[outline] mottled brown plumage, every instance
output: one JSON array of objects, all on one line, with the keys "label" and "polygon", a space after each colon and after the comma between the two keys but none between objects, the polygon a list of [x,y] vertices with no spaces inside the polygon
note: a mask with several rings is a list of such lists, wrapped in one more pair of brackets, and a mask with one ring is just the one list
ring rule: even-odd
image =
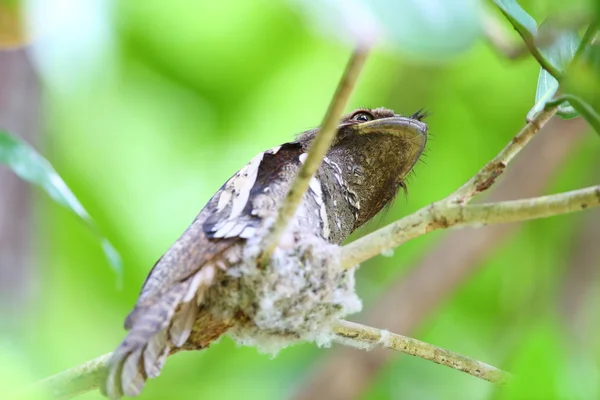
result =
[{"label": "mottled brown plumage", "polygon": [[[280,244],[279,259],[251,279],[246,279],[245,272],[251,270],[260,241],[275,218],[279,206],[301,164],[318,128],[302,133],[295,141],[276,147],[258,155],[221,187],[179,239],[172,245],[151,270],[133,310],[126,319],[125,326],[130,332],[114,353],[102,390],[108,397],[115,399],[123,395],[133,396],[139,393],[147,379],[158,376],[168,354],[181,349],[202,349],[227,331],[240,335],[248,334],[244,327],[269,330],[269,334],[301,338],[312,337],[293,331],[304,322],[276,326],[258,316],[261,308],[269,310],[271,299],[263,299],[264,291],[248,288],[259,279],[274,279],[273,287],[285,286],[277,275],[292,265],[293,272],[311,265],[299,278],[304,297],[297,302],[282,305],[289,296],[274,297],[277,307],[288,307],[284,313],[304,313],[329,317],[333,310],[342,309],[343,296],[353,284],[344,271],[335,271],[324,282],[310,276],[310,271],[329,265],[334,258],[320,255],[337,248],[328,246],[340,244],[349,234],[374,216],[392,200],[422,152],[427,140],[427,126],[420,121],[423,115],[418,113],[411,117],[400,117],[390,110],[381,108],[372,110],[358,110],[342,119],[335,140],[311,184],[295,217]],[[332,279],[340,281],[332,293],[317,298],[313,292],[325,289]],[[303,310],[299,305],[310,304],[309,308],[316,308],[314,301],[323,301],[323,310]],[[296,264],[286,264],[286,259],[297,255]]]}]

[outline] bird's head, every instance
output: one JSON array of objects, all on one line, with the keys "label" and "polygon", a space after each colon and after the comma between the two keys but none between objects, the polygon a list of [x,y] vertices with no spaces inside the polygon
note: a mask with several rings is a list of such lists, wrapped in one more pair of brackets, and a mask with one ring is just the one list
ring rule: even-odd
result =
[{"label": "bird's head", "polygon": [[[428,138],[428,126],[422,121],[426,114],[418,112],[409,117],[398,115],[394,111],[384,108],[375,109],[358,109],[344,116],[341,121],[335,138],[324,161],[322,168],[327,168],[333,176],[332,184],[341,184],[347,201],[354,210],[355,223],[353,230],[372,218],[394,198],[401,187],[406,189],[405,179],[423,152]],[[318,128],[306,132],[298,137],[298,141],[304,142],[307,148],[317,132]]]}]

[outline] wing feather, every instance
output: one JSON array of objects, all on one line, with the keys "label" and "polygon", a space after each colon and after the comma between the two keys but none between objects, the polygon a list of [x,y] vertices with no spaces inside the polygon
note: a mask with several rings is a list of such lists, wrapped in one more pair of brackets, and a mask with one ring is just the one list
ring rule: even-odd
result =
[{"label": "wing feather", "polygon": [[[124,322],[129,333],[113,354],[102,390],[110,399],[117,399],[123,395],[134,396],[140,393],[147,379],[158,376],[166,358],[173,348],[184,346],[193,329],[196,335],[195,322],[206,317],[197,315],[209,288],[228,266],[240,261],[245,240],[254,235],[265,215],[271,215],[276,212],[276,201],[254,202],[256,196],[267,192],[273,182],[281,182],[280,171],[294,160],[298,163],[301,150],[296,143],[281,146],[284,157],[274,155],[280,151],[280,146],[260,154],[231,178],[211,200],[182,235],[155,264],[144,284],[135,307]],[[215,320],[202,329],[203,348],[219,336],[231,325]],[[283,192],[274,193],[269,189],[269,196],[283,196]],[[252,208],[260,203],[261,213],[256,213]]]}]

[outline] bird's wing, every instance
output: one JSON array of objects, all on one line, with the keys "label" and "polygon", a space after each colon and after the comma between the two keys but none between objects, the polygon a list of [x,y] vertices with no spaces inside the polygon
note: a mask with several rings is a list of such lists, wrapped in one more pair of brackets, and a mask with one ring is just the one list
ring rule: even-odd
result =
[{"label": "bird's wing", "polygon": [[216,281],[221,270],[240,261],[245,240],[254,235],[265,217],[273,216],[297,165],[303,149],[296,143],[288,143],[257,155],[243,168],[231,177],[214,196],[182,235],[155,264],[144,284],[134,310],[126,317],[125,326],[130,331],[125,339],[113,354],[102,391],[109,397],[115,399],[123,395],[132,396],[139,394],[147,378],[152,378],[158,375],[167,356],[173,347],[181,347],[189,337],[201,303],[208,289]]}]

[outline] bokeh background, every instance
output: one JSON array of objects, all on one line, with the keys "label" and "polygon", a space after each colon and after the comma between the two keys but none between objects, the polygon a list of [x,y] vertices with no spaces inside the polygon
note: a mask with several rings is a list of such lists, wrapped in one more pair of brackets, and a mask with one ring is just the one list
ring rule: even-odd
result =
[{"label": "bokeh background", "polygon": [[[187,226],[219,186],[256,154],[319,124],[352,48],[346,35],[307,2],[267,1],[94,1],[38,0],[26,3],[0,2],[0,22],[9,29],[0,52],[0,125],[30,142],[50,161],[121,254],[124,266],[121,288],[92,232],[67,210],[52,202],[45,194],[17,180],[7,168],[0,166],[0,268],[4,271],[0,285],[0,388],[9,399],[22,386],[110,351],[125,337],[122,325],[151,266]],[[272,357],[235,344],[226,337],[206,351],[178,354],[169,359],[161,377],[149,382],[139,399],[511,399],[600,399],[600,212],[592,211],[519,224],[429,234],[362,265],[356,276],[365,311],[351,318],[444,347],[511,371],[518,377],[513,385],[502,390],[468,375],[426,361],[381,350],[363,352],[336,345],[326,349],[303,343]],[[393,35],[371,55],[348,108],[386,106],[406,115],[426,107],[431,136],[426,155],[409,180],[409,197],[399,196],[392,207],[356,234],[362,235],[447,195],[470,177],[509,141],[522,126],[534,99],[539,68],[531,57],[510,61],[484,39],[485,21],[468,17],[490,7],[472,0],[453,3],[463,8],[446,37],[411,34],[408,43]],[[600,139],[581,119],[566,121],[554,119],[485,198],[511,199],[573,189],[598,183]],[[581,17],[592,10],[592,2],[521,1],[522,5],[539,21],[550,15]],[[419,3],[436,27],[445,24],[443,1]],[[387,18],[413,30],[414,9],[390,9]],[[500,22],[515,45],[519,42],[504,22]],[[101,399],[96,391],[80,398]]]}]

